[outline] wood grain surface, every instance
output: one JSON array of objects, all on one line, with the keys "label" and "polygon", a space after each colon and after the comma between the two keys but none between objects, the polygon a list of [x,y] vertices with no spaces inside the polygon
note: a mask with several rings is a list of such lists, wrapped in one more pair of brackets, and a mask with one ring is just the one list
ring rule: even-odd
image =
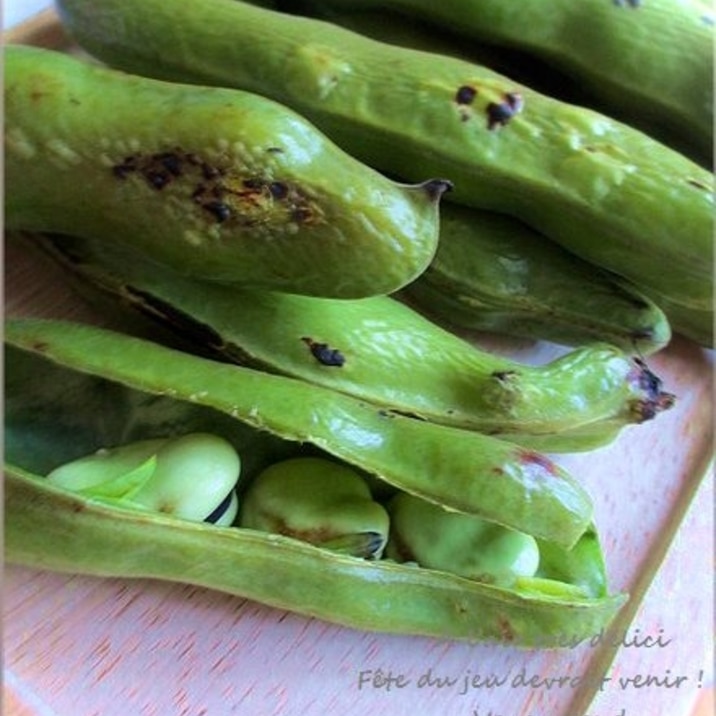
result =
[{"label": "wood grain surface", "polygon": [[[631,593],[631,599],[620,617],[621,638],[608,644],[596,634],[593,643],[557,651],[526,651],[510,647],[359,632],[204,589],[150,580],[103,579],[38,571],[17,565],[5,566],[3,611],[5,712],[14,716],[221,716],[225,714],[280,716],[333,714],[384,716],[451,714],[458,716],[689,716],[695,707],[707,708],[713,677],[713,401],[713,354],[677,337],[667,349],[650,359],[650,366],[678,397],[677,407],[652,422],[626,429],[614,444],[588,454],[554,456],[581,480],[593,497],[613,588]],[[58,268],[17,239],[7,239],[5,253],[6,315],[43,315],[112,324],[112,318],[77,298]],[[52,11],[37,17],[31,26],[13,31],[12,40],[56,46],[66,42]],[[548,360],[561,349],[549,344],[489,341],[484,344],[530,362]]]}]

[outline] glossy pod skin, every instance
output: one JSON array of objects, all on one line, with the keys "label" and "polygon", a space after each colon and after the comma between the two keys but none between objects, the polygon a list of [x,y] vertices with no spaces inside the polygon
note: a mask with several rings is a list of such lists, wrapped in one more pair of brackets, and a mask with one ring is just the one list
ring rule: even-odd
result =
[{"label": "glossy pod skin", "polygon": [[243,291],[187,280],[159,267],[130,258],[116,247],[64,237],[38,237],[45,249],[87,284],[172,327],[195,343],[215,350],[225,359],[293,377],[368,401],[382,408],[436,422],[500,436],[530,448],[558,452],[585,450],[610,442],[624,427],[651,419],[672,405],[674,399],[642,362],[614,346],[602,343],[575,349],[546,365],[529,366],[478,348],[391,297],[374,297],[351,301],[298,296],[273,292]]},{"label": "glossy pod skin", "polygon": [[[294,399],[307,398],[290,380],[258,375],[261,401],[244,378],[246,370],[219,365],[104,330],[58,322],[10,319],[6,326],[6,415],[5,548],[8,561],[54,570],[114,576],[168,579],[205,586],[361,629],[472,640],[500,640],[523,646],[550,647],[589,637],[606,627],[623,603],[624,595],[610,595],[604,585],[592,590],[574,589],[595,569],[605,578],[600,552],[585,556],[585,545],[595,540],[587,512],[564,533],[565,520],[552,522],[561,539],[548,541],[555,566],[549,570],[561,584],[508,588],[485,585],[442,572],[345,555],[289,537],[246,528],[222,527],[96,499],[60,487],[42,476],[54,467],[109,440],[113,443],[209,427],[240,448],[243,482],[278,460],[291,456],[272,431],[282,432],[293,443],[299,436],[294,408],[279,427],[270,403],[278,385],[283,413],[288,389]],[[379,447],[371,446],[369,422],[359,403],[332,398],[330,433],[338,433],[343,455],[369,469],[376,469]],[[467,455],[468,442],[454,443],[450,431],[440,430],[440,461],[410,465],[409,450],[396,452],[400,421],[395,417],[384,432],[400,471],[435,470],[434,480],[456,480],[459,490],[476,493],[462,480],[455,459],[459,456],[478,470],[480,450]],[[529,488],[521,499],[524,508],[555,518],[575,507],[580,499],[577,492],[558,510],[548,508],[539,493],[563,491],[561,475],[540,476],[538,462],[529,466]],[[322,391],[311,387],[314,422],[301,440],[331,450],[331,436],[320,437]],[[422,452],[421,439],[432,452],[438,450],[419,423],[407,421],[419,431],[407,434],[412,452]],[[256,463],[252,448],[268,439],[280,447]],[[341,427],[341,403],[355,413],[354,425]],[[253,410],[234,403],[252,392]],[[512,476],[499,475],[500,492]],[[446,462],[451,474],[438,473]],[[354,448],[345,444],[352,433]]]},{"label": "glossy pod skin", "polygon": [[396,184],[347,155],[299,115],[265,98],[234,90],[167,83],[121,73],[64,54],[30,47],[5,47],[5,220],[8,227],[56,231],[120,242],[185,274],[230,283],[334,297],[360,297],[394,291],[422,272],[434,254],[438,238],[438,203],[449,183],[438,180],[412,186]]},{"label": "glossy pod skin", "polygon": [[404,289],[404,293],[431,316],[455,326],[559,343],[572,346],[598,341],[611,343],[625,351],[647,356],[666,346],[671,338],[670,325],[663,311],[651,300],[615,275],[600,271],[534,231],[528,226],[507,216],[449,204],[441,207],[440,240],[436,254],[428,269]]},{"label": "glossy pod skin", "polygon": [[[439,3],[428,0],[359,0],[324,0],[308,4],[321,12],[342,11],[330,18],[335,22],[344,19],[350,24],[382,35],[381,25],[390,32],[391,19],[384,17],[382,22],[345,13],[370,10],[379,17],[387,11],[398,11],[409,19],[420,18],[436,30],[443,29],[478,44],[519,50],[523,64],[526,58],[544,62],[578,83],[581,95],[601,111],[676,145],[707,166],[713,164],[713,66],[714,20],[713,7],[702,0],[649,0],[643,3],[636,0],[556,0],[546,12],[543,0],[528,0],[517,5],[496,0],[453,0]],[[290,10],[292,3],[277,1],[277,6]],[[398,38],[409,39],[400,28]],[[425,49],[418,33],[419,47]]]},{"label": "glossy pod skin", "polygon": [[[19,438],[6,441],[8,462],[17,463],[12,449],[20,449],[20,458],[38,464],[49,450],[64,450],[54,458],[58,465],[99,448],[158,435],[126,434],[126,428],[147,423],[146,414],[162,423],[187,422],[166,419],[188,405],[212,411],[198,430],[229,416],[231,431],[234,423],[267,433],[289,443],[312,446],[394,487],[455,510],[468,512],[567,547],[572,546],[589,525],[593,507],[589,495],[565,470],[544,455],[494,437],[392,414],[381,407],[299,380],[219,363],[140,339],[86,325],[54,321],[12,319],[5,323],[5,341],[14,347],[5,362],[9,368],[8,394],[15,397],[16,407],[8,400],[8,415],[14,415],[8,435],[18,430]],[[99,444],[78,448],[81,429]],[[110,434],[99,440],[94,431],[106,426]],[[34,442],[29,458],[22,448],[29,439]],[[104,421],[96,427],[98,413]],[[67,435],[74,435],[68,446]]]},{"label": "glossy pod skin", "polygon": [[60,0],[57,5],[67,29],[84,49],[111,64],[136,72],[175,80],[240,87],[269,96],[299,111],[353,155],[385,172],[412,181],[425,175],[444,176],[455,184],[449,200],[514,215],[589,262],[627,278],[644,293],[657,292],[687,311],[713,311],[713,182],[711,173],[641,132],[601,114],[549,98],[488,69],[461,60],[380,43],[326,22],[279,13],[233,0],[206,0],[194,3],[123,0]]}]

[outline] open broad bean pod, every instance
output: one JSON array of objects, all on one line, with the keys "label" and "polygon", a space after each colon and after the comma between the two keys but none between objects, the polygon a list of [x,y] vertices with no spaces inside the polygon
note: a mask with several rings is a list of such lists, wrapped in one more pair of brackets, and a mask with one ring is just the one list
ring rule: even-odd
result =
[{"label": "open broad bean pod", "polygon": [[[609,623],[625,599],[607,592],[603,560],[593,528],[590,499],[574,480],[544,456],[487,436],[397,416],[347,396],[299,381],[221,364],[135,338],[90,326],[50,320],[8,319],[6,326],[6,549],[8,560],[48,569],[103,575],[158,578],[202,585],[357,628],[464,639],[509,641],[517,645],[548,647],[591,636]],[[368,560],[261,530],[191,521],[160,511],[142,509],[61,487],[45,476],[59,466],[105,446],[192,432],[213,432],[233,444],[242,459],[238,491],[266,466],[299,454],[323,455],[390,484],[394,488],[461,512],[467,512],[533,536],[541,548],[548,587],[537,577],[523,587],[487,584],[446,572],[381,559]]]}]

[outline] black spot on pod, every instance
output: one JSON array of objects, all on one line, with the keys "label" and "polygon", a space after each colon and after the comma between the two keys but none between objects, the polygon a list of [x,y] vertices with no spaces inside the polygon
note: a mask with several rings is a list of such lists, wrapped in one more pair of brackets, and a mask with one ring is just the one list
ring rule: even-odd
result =
[{"label": "black spot on pod", "polygon": [[150,186],[158,190],[162,189],[171,181],[171,177],[167,172],[161,171],[146,171],[144,175],[146,180]]},{"label": "black spot on pod", "polygon": [[636,385],[642,392],[642,397],[632,402],[632,410],[636,416],[638,423],[650,420],[660,413],[673,407],[676,401],[676,396],[662,390],[662,380],[652,373],[642,359],[634,358],[636,369],[632,379],[636,381]]},{"label": "black spot on pod", "polygon": [[505,371],[495,371],[490,375],[501,382],[506,382],[512,379],[518,375],[517,371],[511,370],[507,370]]},{"label": "black spot on pod", "polygon": [[222,223],[231,217],[231,208],[224,203],[219,201],[213,201],[202,204],[203,208],[210,212],[215,218],[218,223]]},{"label": "black spot on pod", "polygon": [[168,172],[175,177],[180,176],[182,171],[182,158],[176,154],[171,152],[161,154],[155,155],[154,159]]},{"label": "black spot on pod", "polygon": [[510,92],[504,94],[504,101],[500,103],[490,103],[487,107],[488,129],[491,130],[498,126],[504,126],[518,113],[522,110],[523,104],[523,100],[521,94],[514,92]]},{"label": "black spot on pod", "polygon": [[274,181],[269,184],[269,191],[272,197],[278,200],[281,200],[287,197],[289,190],[288,186],[282,182]]},{"label": "black spot on pod", "polygon": [[261,178],[253,177],[243,180],[243,186],[249,189],[262,189],[265,183]]},{"label": "black spot on pod", "polygon": [[339,367],[343,366],[345,362],[345,358],[339,350],[331,348],[328,344],[315,341],[309,337],[302,337],[302,341],[307,344],[311,353],[316,360],[323,365],[333,367]]},{"label": "black spot on pod", "polygon": [[462,105],[468,105],[472,103],[474,99],[477,94],[477,90],[473,87],[468,85],[464,85],[459,87],[456,93],[455,98],[455,103]]},{"label": "black spot on pod", "polygon": [[137,163],[136,158],[131,156],[125,158],[122,162],[112,167],[112,171],[117,178],[124,179],[126,178],[128,174],[137,170]]},{"label": "black spot on pod", "polygon": [[291,209],[290,216],[291,220],[296,223],[301,224],[307,223],[313,218],[313,213],[309,207],[302,206],[298,206]]}]

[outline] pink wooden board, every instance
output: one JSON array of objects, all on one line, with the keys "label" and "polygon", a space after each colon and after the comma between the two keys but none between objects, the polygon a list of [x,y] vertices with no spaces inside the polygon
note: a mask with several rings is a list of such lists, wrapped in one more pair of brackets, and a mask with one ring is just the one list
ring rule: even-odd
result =
[{"label": "pink wooden board", "polygon": [[[555,457],[581,479],[594,498],[613,587],[636,595],[623,613],[624,641],[615,648],[599,643],[557,651],[522,651],[515,648],[358,632],[203,589],[148,580],[130,581],[41,572],[7,564],[4,576],[4,627],[6,707],[19,716],[207,715],[380,714],[452,714],[470,716],[635,716],[644,714],[686,716],[713,679],[713,480],[709,468],[713,430],[712,390],[713,354],[678,338],[669,348],[649,361],[652,368],[679,397],[677,407],[652,422],[626,430],[615,444],[589,454]],[[85,305],[68,289],[59,270],[12,240],[5,249],[7,315],[42,315],[112,323]],[[529,362],[543,362],[561,351],[554,345],[484,339],[484,344]],[[602,690],[569,685],[569,679],[607,679]]]}]

